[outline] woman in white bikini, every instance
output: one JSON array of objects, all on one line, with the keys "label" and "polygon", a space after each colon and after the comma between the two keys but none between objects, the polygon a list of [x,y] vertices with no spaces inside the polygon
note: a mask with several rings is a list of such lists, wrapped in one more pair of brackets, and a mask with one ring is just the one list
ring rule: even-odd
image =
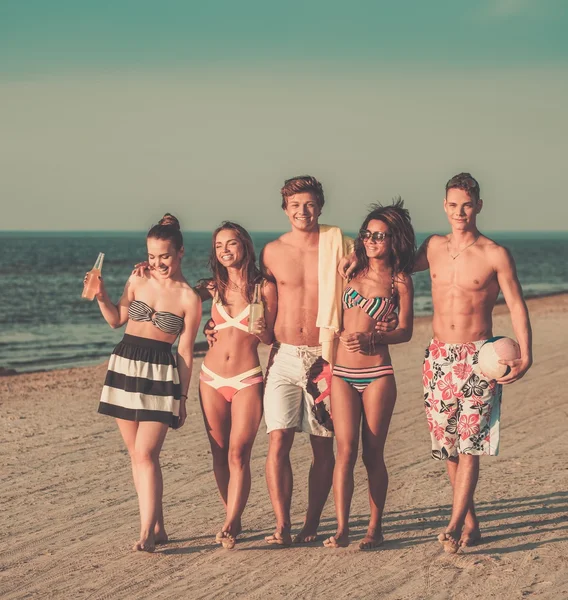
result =
[{"label": "woman in white bikini", "polygon": [[[384,459],[384,447],[396,398],[396,385],[388,345],[408,342],[412,336],[413,322],[413,288],[411,274],[414,263],[415,238],[408,211],[403,208],[403,204],[400,200],[389,206],[376,205],[364,221],[355,244],[357,265],[343,294],[343,329],[333,371],[331,391],[331,404],[337,447],[337,455],[333,478],[334,497],[338,524],[337,533],[323,542],[326,547],[343,547],[349,545],[349,515],[354,486],[353,472],[358,453],[359,436],[361,431],[364,464],[367,470],[371,513],[367,533],[359,545],[360,549],[370,549],[383,544],[382,519],[388,484],[388,475]],[[375,327],[376,321],[384,321],[398,309],[398,327],[390,332],[376,332]]]},{"label": "woman in white bikini", "polygon": [[[215,325],[215,339],[204,359],[200,376],[200,396],[204,420],[212,451],[214,474],[226,512],[225,522],[215,539],[226,548],[233,548],[241,529],[241,519],[251,488],[250,456],[262,415],[263,378],[257,350],[259,343],[272,344],[274,322],[276,317],[277,299],[275,285],[263,280],[256,265],[253,243],[247,231],[236,223],[224,222],[213,234],[209,264],[213,278],[200,282],[197,289],[203,301],[212,299],[211,318]],[[249,334],[249,310],[256,284],[260,284],[265,317],[255,321],[253,331]]]},{"label": "woman in white bikini", "polygon": [[[184,251],[179,221],[167,213],[158,224],[150,229],[147,236],[148,268],[139,276],[135,273],[130,277],[117,304],[112,303],[100,277],[96,296],[102,315],[112,328],[116,328],[126,324],[125,336],[112,353],[100,401],[98,412],[115,418],[131,459],[134,482],[139,501],[141,527],[140,537],[133,550],[153,552],[156,544],[167,542],[162,506],[163,484],[159,456],[168,428],[182,427],[186,417],[186,402],[192,367],[194,342],[201,318],[201,304],[198,296],[185,279],[181,271],[181,262]],[[177,359],[172,355],[171,346],[179,335]]]}]

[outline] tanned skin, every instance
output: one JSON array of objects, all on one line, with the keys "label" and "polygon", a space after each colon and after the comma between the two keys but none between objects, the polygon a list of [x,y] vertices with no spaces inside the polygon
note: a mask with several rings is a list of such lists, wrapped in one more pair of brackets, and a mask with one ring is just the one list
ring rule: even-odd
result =
[{"label": "tanned skin", "polygon": [[[278,309],[274,330],[274,338],[279,342],[294,345],[319,346],[319,330],[316,326],[318,307],[318,261],[319,229],[318,220],[321,210],[317,200],[311,193],[299,193],[287,198],[285,212],[291,224],[291,230],[264,248],[261,258],[261,266],[266,277],[277,285]],[[273,535],[266,538],[267,542],[288,545],[292,542],[290,512],[293,484],[292,470],[289,456],[296,430],[290,428],[270,432],[266,471],[267,484],[276,519],[276,529]],[[334,464],[333,438],[310,435],[313,454],[309,477],[308,508],[303,528],[293,541],[299,543],[315,541],[320,517],[331,487]]]},{"label": "tanned skin", "polygon": [[[261,266],[266,277],[277,285],[278,308],[274,331],[275,341],[293,345],[319,346],[319,330],[316,326],[318,307],[318,283],[319,229],[318,220],[322,209],[313,194],[306,192],[289,196],[284,210],[291,224],[291,230],[264,248],[261,258]],[[265,539],[268,543],[286,545],[292,543],[290,512],[293,484],[292,470],[289,456],[295,433],[294,428],[270,431],[266,471],[267,484],[276,519],[275,533]],[[303,528],[294,539],[294,543],[308,543],[316,539],[321,514],[331,487],[334,465],[333,438],[310,435],[313,454],[309,477],[308,507]],[[389,331],[396,327],[396,321],[378,325],[376,330]]]},{"label": "tanned skin", "polygon": [[[472,199],[465,190],[454,188],[447,190],[444,206],[452,231],[447,235],[433,235],[423,243],[418,253],[415,271],[430,269],[434,315],[433,320],[434,338],[446,343],[464,343],[493,337],[492,314],[500,289],[510,312],[513,329],[521,350],[521,358],[502,362],[510,367],[510,374],[496,381],[501,384],[510,384],[523,377],[532,364],[532,334],[528,312],[517,275],[514,261],[508,250],[480,233],[476,224],[476,219],[483,206],[482,200]],[[455,552],[459,547],[475,544],[481,536],[474,505],[474,494],[479,474],[479,456],[461,454],[456,458],[450,458],[447,463],[448,475],[453,488],[453,507],[449,524],[439,538],[446,551]]]}]

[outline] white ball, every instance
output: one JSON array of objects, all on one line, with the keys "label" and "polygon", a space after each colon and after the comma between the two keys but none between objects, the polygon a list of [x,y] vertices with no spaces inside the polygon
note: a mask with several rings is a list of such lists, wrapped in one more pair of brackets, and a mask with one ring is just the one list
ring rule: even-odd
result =
[{"label": "white ball", "polygon": [[510,367],[499,362],[501,360],[513,360],[521,357],[520,348],[516,341],[510,338],[502,336],[496,336],[486,341],[482,346],[478,354],[478,367],[482,374],[489,379],[499,379],[510,372]]}]

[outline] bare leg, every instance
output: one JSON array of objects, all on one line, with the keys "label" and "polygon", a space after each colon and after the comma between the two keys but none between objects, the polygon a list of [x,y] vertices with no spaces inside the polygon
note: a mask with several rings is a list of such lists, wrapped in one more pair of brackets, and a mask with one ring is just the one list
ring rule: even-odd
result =
[{"label": "bare leg", "polygon": [[241,518],[247,502],[251,486],[250,458],[253,445],[262,416],[262,384],[256,384],[240,391],[233,397],[231,409],[232,421],[229,446],[229,465],[230,475],[227,498],[227,513],[225,522],[222,528],[223,535],[221,541],[223,546],[230,549],[234,547],[236,537],[241,531]]},{"label": "bare leg", "polygon": [[292,541],[290,532],[291,528],[290,512],[293,486],[293,478],[290,460],[290,452],[294,438],[295,432],[293,428],[270,431],[269,436],[269,445],[266,466],[266,476],[268,489],[276,519],[276,529],[274,534],[265,538],[269,544],[291,545]]},{"label": "bare leg", "polygon": [[[154,532],[156,528],[159,515],[162,511],[163,480],[159,460],[159,456],[168,428],[166,424],[154,422],[138,422],[135,443],[132,456],[134,464],[135,478],[139,502],[141,527],[139,540],[132,549],[142,551],[153,552],[155,544]],[[119,426],[121,430],[129,431],[133,427],[124,426],[122,421]]]},{"label": "bare leg", "polygon": [[333,376],[332,380],[331,399],[331,406],[334,419],[334,427],[337,446],[337,453],[333,477],[333,485],[334,499],[337,518],[337,530],[335,534],[323,542],[324,546],[330,548],[345,547],[349,545],[349,515],[354,486],[353,470],[357,459],[362,407],[360,396],[356,390],[341,378]]},{"label": "bare leg", "polygon": [[393,376],[387,376],[379,379],[370,384],[363,393],[363,419],[362,434],[363,460],[368,474],[369,498],[371,512],[369,525],[366,535],[359,545],[360,549],[371,549],[383,544],[382,521],[388,486],[388,474],[384,460],[384,447],[396,399],[396,384]]},{"label": "bare leg", "polygon": [[310,435],[313,457],[309,472],[308,507],[303,527],[294,539],[294,543],[308,543],[316,540],[321,514],[328,498],[332,483],[335,460],[333,450],[333,438]]},{"label": "bare leg", "polygon": [[200,399],[206,431],[209,439],[213,461],[213,470],[217,485],[223,504],[226,510],[229,481],[230,475],[228,457],[231,426],[231,405],[217,390],[200,381]]},{"label": "bare leg", "polygon": [[[473,498],[479,475],[479,456],[472,455],[460,454],[458,458],[457,465],[455,469],[453,487],[453,499],[452,514],[448,525],[445,532],[441,534],[438,538],[444,547],[444,550],[449,553],[455,553],[459,548],[465,521],[469,510],[473,507]],[[454,467],[448,467],[449,470]]]},{"label": "bare leg", "polygon": [[[464,524],[459,542],[461,546],[468,546],[475,545],[481,539],[481,535],[479,526],[479,522],[476,516],[474,502],[472,497],[465,519]],[[452,488],[455,488],[455,481],[456,473],[458,468],[459,456],[448,459],[447,464],[447,469]]]}]

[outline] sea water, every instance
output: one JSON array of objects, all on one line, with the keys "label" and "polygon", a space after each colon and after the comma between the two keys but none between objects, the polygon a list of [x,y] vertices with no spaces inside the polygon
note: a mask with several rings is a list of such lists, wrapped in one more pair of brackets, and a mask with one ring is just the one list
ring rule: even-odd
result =
[{"label": "sea water", "polygon": [[[123,330],[112,330],[103,319],[96,302],[81,301],[84,275],[91,267],[99,252],[105,252],[104,282],[113,301],[118,301],[134,264],[146,258],[145,233],[93,232],[35,233],[0,232],[0,367],[12,368],[20,372],[93,364],[105,360],[122,336]],[[568,233],[493,233],[488,235],[509,248],[516,260],[519,276],[526,296],[535,296],[568,290]],[[185,250],[183,273],[193,286],[201,278],[209,277],[207,263],[211,247],[211,232],[185,232],[184,236]],[[428,273],[419,273],[414,276],[415,290],[415,314],[430,315],[432,308]],[[252,232],[252,237],[258,255],[263,246],[279,236],[281,232]],[[209,303],[204,306],[203,323],[210,317]],[[417,234],[419,244],[428,234]],[[198,341],[205,339],[199,328]]]}]

